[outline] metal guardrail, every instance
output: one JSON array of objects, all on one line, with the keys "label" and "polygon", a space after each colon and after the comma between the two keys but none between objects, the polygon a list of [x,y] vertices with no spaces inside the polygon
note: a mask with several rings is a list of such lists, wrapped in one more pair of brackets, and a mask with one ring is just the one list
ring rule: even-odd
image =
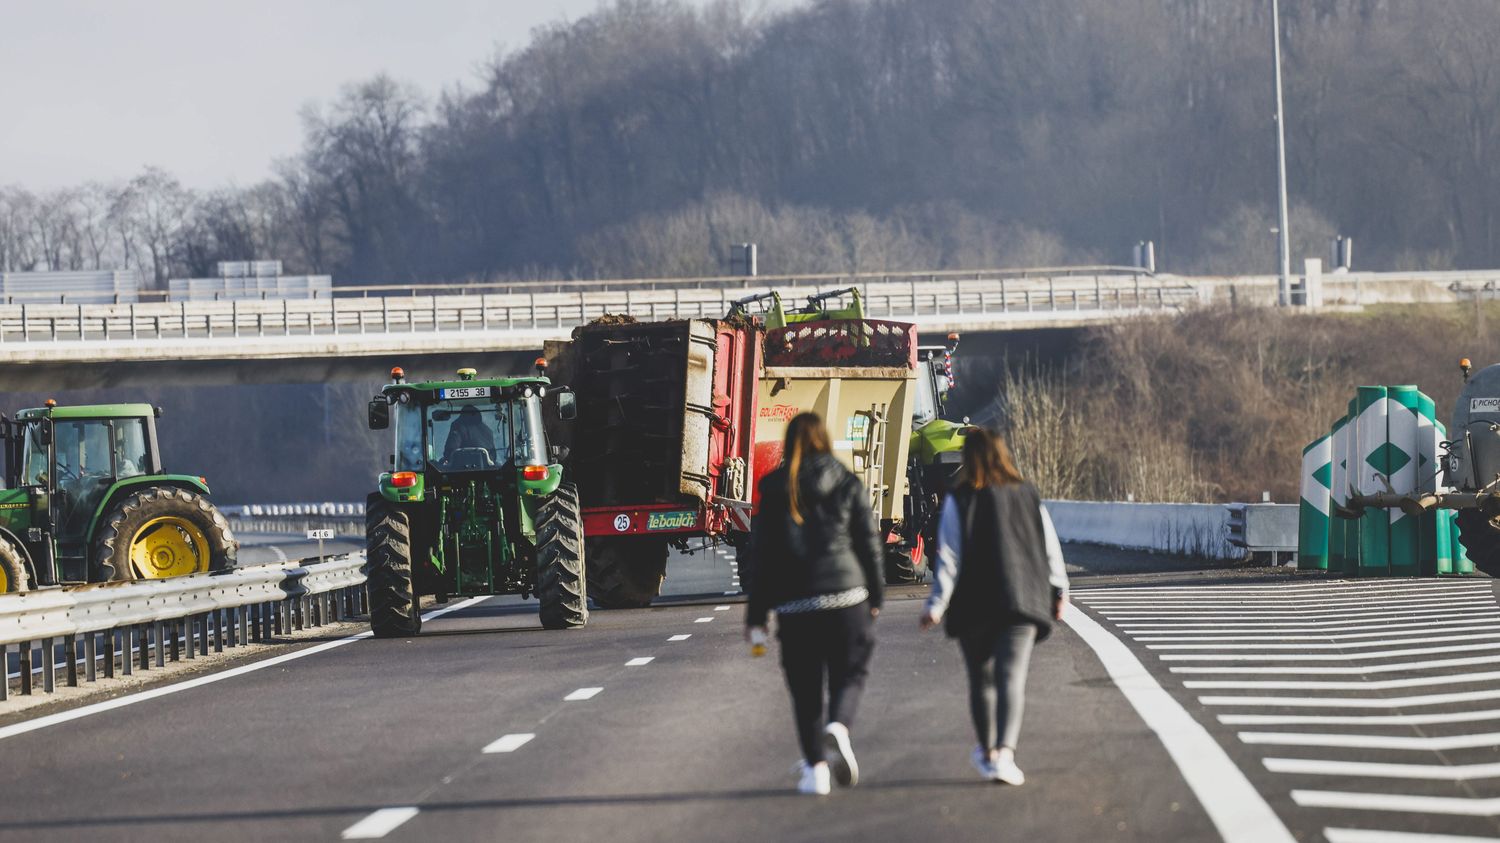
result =
[{"label": "metal guardrail", "polygon": [[[299,337],[347,334],[398,334],[529,329],[568,329],[607,314],[623,314],[646,320],[722,317],[737,298],[772,288],[595,291],[293,300],[250,300],[94,305],[0,305],[0,343],[94,342],[245,337]],[[1143,276],[1072,275],[1067,277],[923,279],[870,283],[864,289],[865,308],[869,317],[919,321],[926,317],[979,318],[1033,318],[1072,313],[1119,314],[1177,309],[1199,301],[1199,292],[1189,284]]]},{"label": "metal guardrail", "polygon": [[362,552],[319,563],[257,566],[163,580],[97,584],[0,595],[0,664],[7,672],[0,684],[0,702],[10,694],[9,660],[12,650],[19,654],[19,690],[24,696],[34,693],[35,674],[40,671],[43,691],[53,693],[60,669],[67,687],[79,686],[81,665],[84,682],[126,674],[192,658],[250,643],[264,643],[276,635],[338,621],[367,611]]},{"label": "metal guardrail", "polygon": [[1273,565],[1277,563],[1282,554],[1294,554],[1298,551],[1299,507],[1293,504],[1276,504],[1270,503],[1244,504],[1227,504],[1229,515],[1226,531],[1226,538],[1231,545],[1245,549],[1252,554],[1270,554]]}]

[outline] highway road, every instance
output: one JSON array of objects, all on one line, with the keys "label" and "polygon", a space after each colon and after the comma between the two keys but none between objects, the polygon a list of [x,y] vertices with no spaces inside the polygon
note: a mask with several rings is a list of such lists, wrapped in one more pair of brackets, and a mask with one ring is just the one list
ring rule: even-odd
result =
[{"label": "highway road", "polygon": [[534,605],[511,599],[456,601],[435,609],[419,638],[382,640],[336,635],[220,681],[158,686],[155,697],[121,697],[53,725],[0,717],[0,785],[7,805],[0,840],[664,840],[1327,840],[1337,843],[1415,843],[1420,832],[1499,840],[1495,723],[1500,720],[1500,634],[1488,632],[1499,615],[1491,581],[1347,583],[1071,548],[1077,603],[1069,623],[1038,648],[1033,664],[1028,714],[1018,758],[1029,778],[1019,789],[979,782],[966,761],[972,741],[957,648],[940,635],[916,632],[922,588],[894,589],[878,624],[879,642],[856,736],[863,782],[822,799],[794,794],[796,750],[787,698],[774,658],[752,659],[740,637],[743,608],[724,554],[674,559],[668,573],[674,596],[649,610],[595,612],[587,629],[548,633],[537,626]]}]

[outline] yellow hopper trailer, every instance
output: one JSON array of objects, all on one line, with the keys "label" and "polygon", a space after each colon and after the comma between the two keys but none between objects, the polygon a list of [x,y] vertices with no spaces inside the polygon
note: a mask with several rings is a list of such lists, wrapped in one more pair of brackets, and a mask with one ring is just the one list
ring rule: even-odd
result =
[{"label": "yellow hopper trailer", "polygon": [[907,530],[909,501],[908,466],[913,406],[917,388],[917,341],[915,325],[875,320],[828,320],[791,325],[767,331],[755,429],[754,469],[758,479],[780,464],[786,425],[800,411],[819,413],[829,428],[835,456],[863,480],[887,542],[886,575],[890,582],[912,582],[923,555],[919,530]]}]

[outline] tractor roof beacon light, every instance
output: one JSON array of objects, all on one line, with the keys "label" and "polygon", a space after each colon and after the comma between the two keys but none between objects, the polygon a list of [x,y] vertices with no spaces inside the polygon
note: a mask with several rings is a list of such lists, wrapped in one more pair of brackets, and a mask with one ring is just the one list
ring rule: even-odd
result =
[{"label": "tractor roof beacon light", "polygon": [[1471,362],[1469,358],[1465,357],[1458,362],[1463,375],[1464,382],[1468,383],[1471,369]]},{"label": "tractor roof beacon light", "polygon": [[44,403],[46,407],[51,408],[55,408],[57,405],[57,400],[50,398],[46,399]]},{"label": "tractor roof beacon light", "polygon": [[391,368],[391,376],[394,383],[405,383],[405,376],[404,369],[400,366]]},{"label": "tractor roof beacon light", "polygon": [[538,376],[545,376],[548,364],[544,357],[539,357],[534,361],[534,365],[537,372]]},{"label": "tractor roof beacon light", "polygon": [[477,371],[473,368],[464,367],[457,370],[457,374],[460,380],[465,381],[474,380],[477,375]]}]

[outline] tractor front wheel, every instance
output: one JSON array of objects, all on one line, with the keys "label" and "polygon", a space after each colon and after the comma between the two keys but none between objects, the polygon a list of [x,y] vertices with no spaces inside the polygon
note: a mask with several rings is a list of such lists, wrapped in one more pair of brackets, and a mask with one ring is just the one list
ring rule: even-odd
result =
[{"label": "tractor front wheel", "polygon": [[1460,509],[1456,514],[1456,524],[1459,530],[1460,540],[1468,556],[1481,571],[1492,576],[1500,574],[1500,530],[1496,529],[1481,511],[1476,509]]},{"label": "tractor front wheel", "polygon": [[92,581],[128,581],[140,579],[159,579],[228,569],[235,565],[238,547],[225,518],[207,498],[186,489],[166,486],[151,486],[129,494],[113,509],[99,528],[94,544]]},{"label": "tractor front wheel", "polygon": [[420,632],[422,621],[412,579],[411,527],[409,514],[387,501],[380,494],[372,494],[367,498],[366,517],[366,585],[370,611],[370,621],[373,634],[380,638],[413,636]]},{"label": "tractor front wheel", "polygon": [[545,629],[565,629],[585,626],[588,618],[586,572],[583,527],[576,490],[572,484],[564,483],[538,506],[536,524],[537,548],[537,593],[540,603],[539,616]]},{"label": "tractor front wheel", "polygon": [[30,582],[24,559],[19,549],[7,539],[0,537],[0,593],[22,592],[30,590]]},{"label": "tractor front wheel", "polygon": [[601,609],[645,608],[660,594],[665,575],[669,547],[666,539],[652,536],[594,537],[588,540],[589,595]]}]

